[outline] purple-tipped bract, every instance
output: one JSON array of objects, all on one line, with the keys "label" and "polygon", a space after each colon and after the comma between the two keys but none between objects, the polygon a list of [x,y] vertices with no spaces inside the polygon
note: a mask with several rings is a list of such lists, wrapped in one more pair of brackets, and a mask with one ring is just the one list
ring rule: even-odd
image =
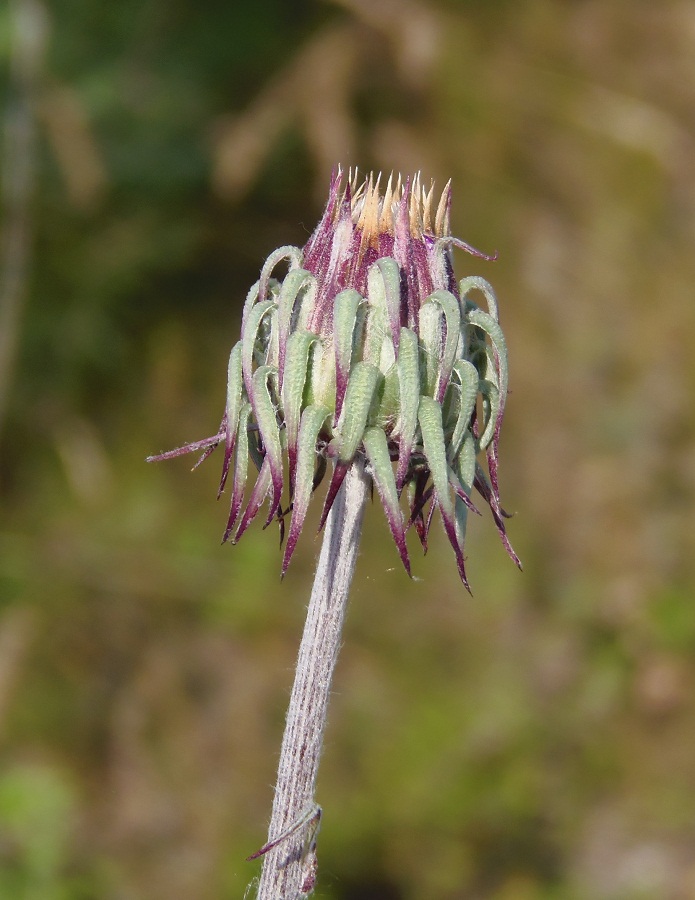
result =
[{"label": "purple-tipped bract", "polygon": [[[478,512],[470,497],[475,488],[489,506],[507,552],[519,564],[506,534],[497,476],[498,444],[507,391],[507,355],[493,288],[478,276],[455,280],[451,256],[453,246],[486,260],[493,260],[450,234],[451,185],[446,185],[435,210],[432,187],[426,192],[417,176],[404,182],[390,178],[382,195],[379,177],[359,181],[338,169],[332,177],[328,201],[320,222],[304,248],[282,247],[270,254],[244,305],[241,336],[230,355],[225,413],[216,436],[149,458],[154,461],[202,450],[201,462],[219,443],[225,447],[220,494],[231,477],[230,515],[223,539],[237,542],[268,499],[267,523],[277,517],[283,536],[285,516],[291,516],[282,564],[284,576],[300,536],[310,500],[330,462],[333,469],[321,517],[323,525],[350,466],[359,457],[366,460],[402,562],[411,574],[405,533],[413,524],[425,551],[434,509],[438,509],[465,587],[464,540],[468,511]],[[249,457],[257,474],[244,508]],[[469,297],[474,290],[485,297],[487,309],[480,308]],[[409,510],[405,516],[401,507],[405,493]]]}]

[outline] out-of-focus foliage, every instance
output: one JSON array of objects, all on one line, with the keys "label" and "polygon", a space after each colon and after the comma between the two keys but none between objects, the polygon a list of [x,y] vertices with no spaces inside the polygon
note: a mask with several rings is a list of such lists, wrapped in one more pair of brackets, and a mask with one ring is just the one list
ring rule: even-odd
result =
[{"label": "out-of-focus foliage", "polygon": [[[380,512],[368,518],[337,681],[318,797],[326,812],[319,845],[320,896],[340,900],[583,900],[686,900],[695,896],[695,431],[694,427],[695,263],[695,12],[688,2],[366,0],[241,2],[14,0],[0,10],[3,123],[3,266],[11,262],[7,234],[23,234],[28,254],[10,318],[6,272],[0,281],[5,360],[0,488],[0,896],[30,900],[215,900],[241,897],[257,868],[243,859],[264,841],[284,711],[317,546],[306,536],[282,585],[276,530],[253,530],[238,547],[219,547],[226,510],[213,502],[218,473],[212,460],[192,477],[182,463],[145,467],[144,456],[214,432],[222,409],[227,350],[236,339],[241,302],[271,248],[304,242],[316,219],[333,163],[409,171],[453,183],[456,234],[501,258],[494,264],[458,258],[460,276],[476,271],[495,283],[513,367],[500,474],[513,538],[526,567],[520,575],[502,553],[491,528],[471,526],[468,564],[476,597],[464,594],[441,535],[409,583],[398,564]],[[28,188],[17,200],[15,125],[18,109],[28,115]],[[17,20],[36,37],[32,51],[17,35]]]}]

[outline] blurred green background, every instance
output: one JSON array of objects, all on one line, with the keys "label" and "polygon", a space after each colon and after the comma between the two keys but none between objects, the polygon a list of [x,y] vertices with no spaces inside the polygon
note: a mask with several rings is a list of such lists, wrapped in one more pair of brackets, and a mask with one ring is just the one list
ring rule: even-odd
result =
[{"label": "blurred green background", "polygon": [[473,599],[462,590],[446,538],[437,530],[425,559],[414,551],[415,581],[402,572],[378,502],[369,512],[336,681],[318,796],[324,808],[317,896],[334,900],[687,900],[695,897],[695,419],[692,400],[695,374],[695,4],[686,0],[329,0],[181,1],[12,0],[0,8],[3,133],[0,310],[0,899],[16,900],[215,900],[241,898],[259,867],[243,861],[265,838],[282,725],[318,544],[308,526],[283,584],[276,530],[254,526],[237,547],[219,547],[227,510],[215,502],[219,457],[190,475],[187,460],[147,467],[145,456],[215,432],[223,407],[227,353],[238,332],[241,303],[269,251],[284,243],[304,244],[320,212],[334,163],[454,179],[454,233],[500,258],[492,264],[458,254],[457,272],[483,274],[498,289],[511,360],[511,391],[501,446],[501,487],[524,574],[505,557],[489,517],[470,523],[468,550]]}]

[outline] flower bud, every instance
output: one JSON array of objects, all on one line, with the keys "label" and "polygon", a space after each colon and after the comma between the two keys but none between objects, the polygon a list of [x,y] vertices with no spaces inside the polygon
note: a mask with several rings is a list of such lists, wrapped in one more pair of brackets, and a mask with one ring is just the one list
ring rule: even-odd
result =
[{"label": "flower bud", "polygon": [[[231,475],[231,504],[224,540],[238,541],[268,499],[266,525],[278,517],[284,535],[284,518],[291,513],[282,566],[284,576],[296,546],[311,498],[331,463],[332,470],[320,523],[321,530],[346,473],[357,457],[364,458],[383,505],[392,536],[407,572],[411,572],[405,532],[413,525],[425,550],[434,509],[438,509],[465,587],[464,541],[468,512],[479,513],[471,499],[474,488],[489,506],[505,548],[518,566],[520,562],[507,539],[498,488],[497,451],[507,391],[507,353],[492,286],[476,275],[456,282],[450,255],[455,246],[484,259],[491,259],[449,233],[451,190],[448,183],[434,208],[434,186],[426,192],[418,179],[389,181],[382,195],[379,176],[359,182],[338,170],[332,176],[328,201],[320,222],[304,248],[283,247],[270,254],[244,305],[240,339],[229,355],[226,409],[217,435],[150,459],[164,459],[203,449],[202,462],[219,443],[225,446],[219,497]],[[246,502],[249,457],[257,473]],[[479,308],[470,298],[475,291],[483,296],[487,309]],[[405,488],[410,515],[403,516],[400,499]],[[487,474],[478,460],[486,457]]]}]

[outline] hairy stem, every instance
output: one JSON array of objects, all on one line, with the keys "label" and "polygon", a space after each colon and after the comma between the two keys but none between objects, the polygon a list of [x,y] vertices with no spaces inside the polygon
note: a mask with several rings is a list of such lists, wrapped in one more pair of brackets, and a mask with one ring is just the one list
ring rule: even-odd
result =
[{"label": "hairy stem", "polygon": [[264,854],[264,862],[257,893],[257,900],[299,900],[313,891],[316,872],[315,845],[321,811],[313,798],[321,752],[332,678],[340,647],[342,626],[357,555],[368,484],[362,464],[355,460],[334,503],[327,521],[298,658],[281,751],[268,842],[256,856]]}]

